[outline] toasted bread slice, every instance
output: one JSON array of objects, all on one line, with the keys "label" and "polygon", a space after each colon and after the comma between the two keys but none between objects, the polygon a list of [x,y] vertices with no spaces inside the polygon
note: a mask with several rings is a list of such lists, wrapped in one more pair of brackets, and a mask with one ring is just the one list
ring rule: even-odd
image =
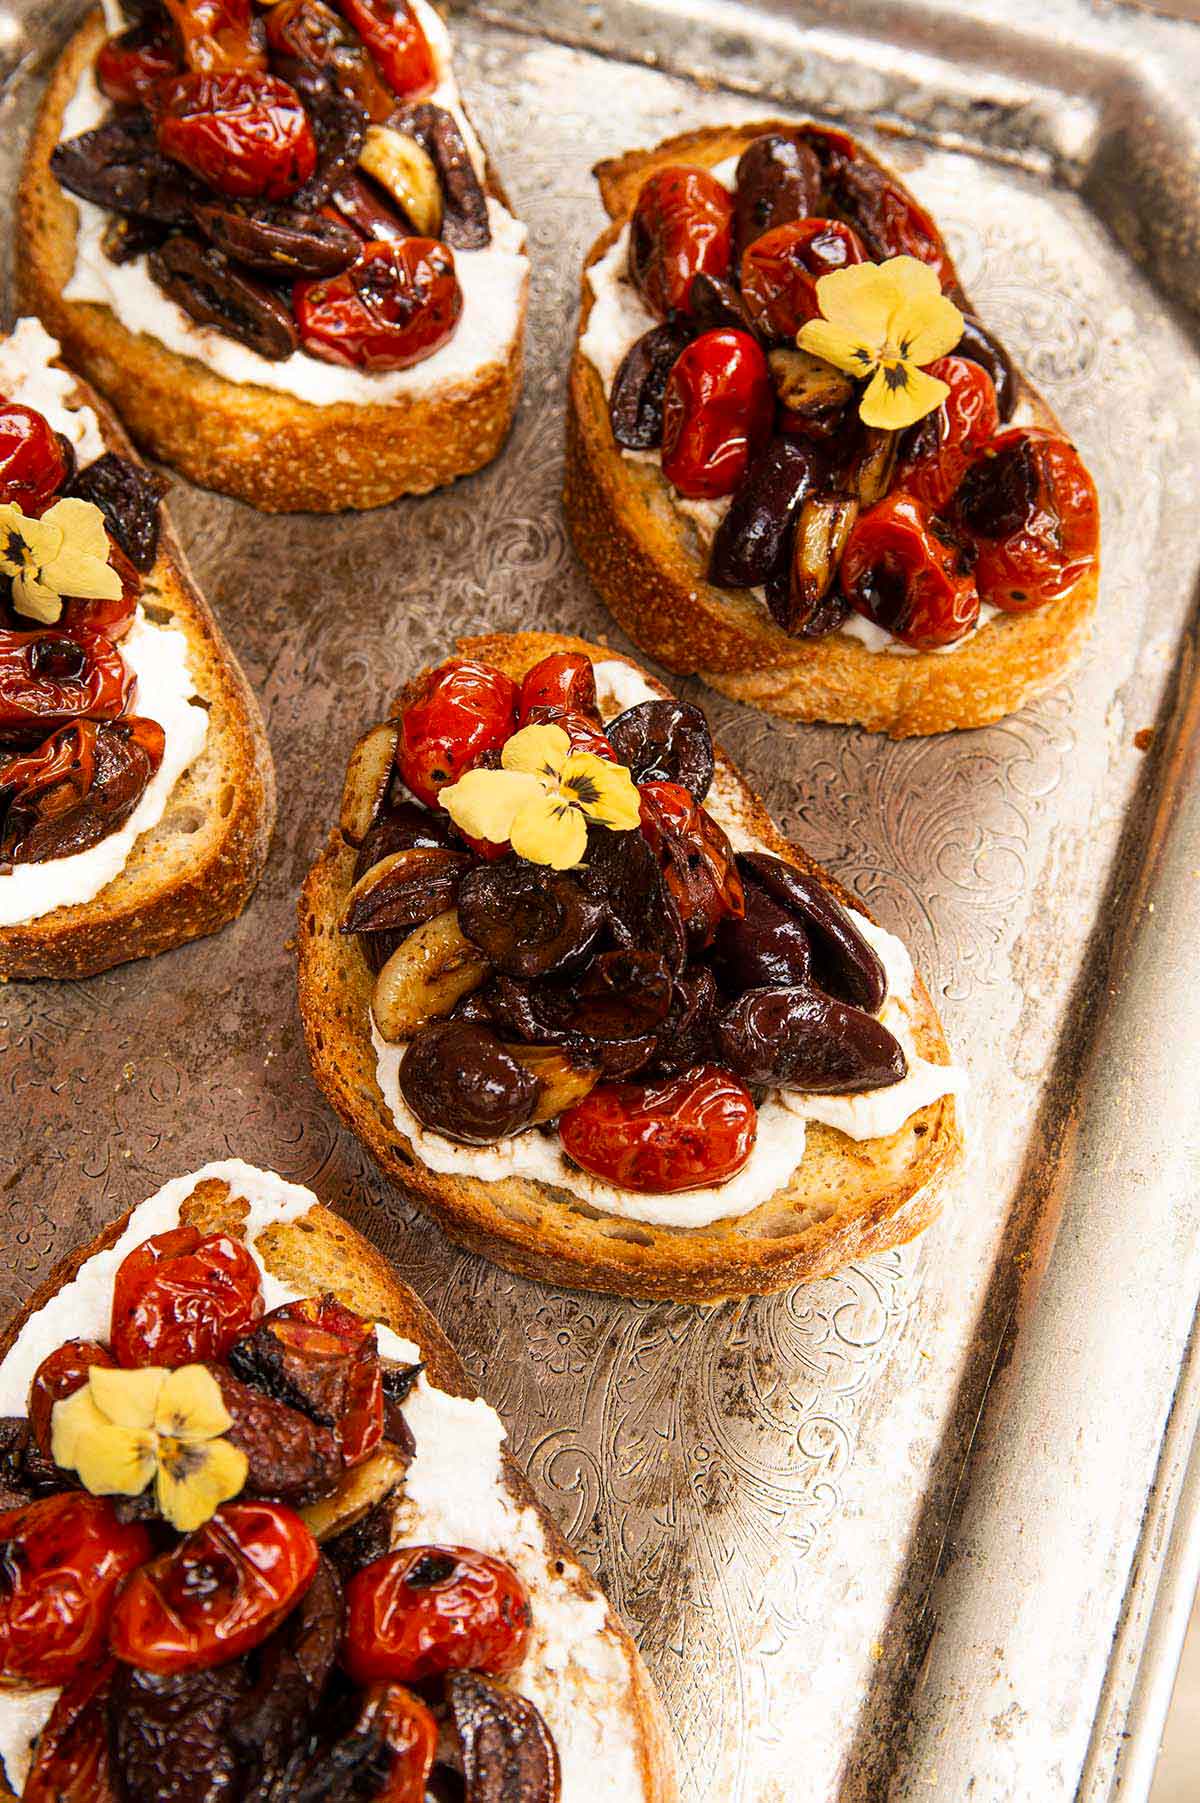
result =
[{"label": "toasted bread slice", "polygon": [[[356,855],[336,830],[305,882],[300,905],[299,993],[309,1053],[318,1083],[348,1126],[362,1139],[387,1175],[412,1194],[455,1241],[521,1275],[563,1285],[636,1297],[713,1302],[729,1297],[773,1292],[829,1274],[851,1260],[907,1241],[931,1222],[938,1212],[937,1184],[958,1159],[962,1144],[952,1096],[927,1104],[890,1137],[860,1142],[810,1121],[804,1158],[785,1187],[749,1213],[702,1228],[671,1228],[604,1214],[568,1192],[519,1177],[490,1182],[429,1169],[397,1128],[378,1084],[369,1024],[373,979],[356,941],[338,931]],[[459,654],[485,660],[518,679],[551,650],[579,650],[598,661],[616,654],[580,640],[551,634],[525,633],[460,640]],[[781,836],[761,804],[718,747],[717,769],[736,789],[740,818],[775,854],[816,875],[840,900],[862,908],[800,850]],[[919,978],[914,1036],[919,1055],[937,1064],[951,1062],[942,1027]]]},{"label": "toasted bread slice", "polygon": [[[419,1348],[425,1375],[439,1391],[470,1400],[479,1396],[465,1368],[431,1313],[378,1250],[313,1196],[306,1212],[258,1228],[253,1245],[269,1274],[304,1295],[331,1293],[363,1317],[384,1324]],[[620,1803],[678,1803],[672,1736],[662,1705],[630,1635],[607,1605],[594,1637],[610,1657],[583,1661],[572,1656],[553,1681],[556,1704],[598,1714],[619,1711],[626,1727],[640,1784]],[[506,1451],[502,1456],[501,1484],[507,1498],[519,1511],[531,1510],[537,1518],[536,1529],[522,1533],[522,1551],[539,1569],[521,1569],[534,1598],[533,1649],[538,1645],[537,1583],[543,1580],[551,1592],[595,1605],[605,1602],[593,1578],[584,1570]],[[180,1181],[179,1221],[209,1233],[244,1234],[254,1182],[265,1174],[234,1160],[224,1160]],[[116,1246],[135,1212],[130,1210],[88,1245],[59,1264],[0,1338],[0,1361],[7,1357],[26,1322],[78,1274],[85,1261]],[[578,1754],[563,1789],[562,1803],[588,1803],[597,1793],[580,1785]],[[13,1794],[0,1773],[0,1803],[12,1803]],[[512,1681],[521,1689],[521,1670]],[[613,1665],[621,1675],[614,1686]]]},{"label": "toasted bread slice", "polygon": [[[1097,600],[1098,566],[1057,601],[1028,613],[999,615],[950,652],[876,653],[843,632],[809,641],[786,634],[752,591],[717,588],[704,578],[707,560],[690,521],[673,506],[672,491],[656,461],[624,456],[613,440],[602,379],[576,345],[570,373],[565,494],[566,515],[579,556],[609,610],[634,640],[671,669],[699,677],[732,698],[790,719],[858,724],[898,737],[983,725],[1002,717],[1054,684],[1087,641]],[[605,255],[627,224],[646,178],[660,167],[681,163],[710,168],[738,155],[763,132],[788,129],[785,121],[767,120],[731,128],[701,129],[596,166],[601,196],[612,221],[585,260],[579,335],[585,332],[594,301],[585,271]],[[1048,405],[1022,376],[1013,422],[1061,431]]]},{"label": "toasted bread slice", "polygon": [[[58,908],[36,919],[0,928],[0,978],[85,977],[132,959],[150,956],[216,931],[243,911],[262,874],[275,818],[275,777],[271,753],[258,704],[209,607],[194,582],[164,508],[157,561],[143,581],[142,605],[154,623],[179,628],[187,638],[189,666],[196,692],[209,717],[203,750],[175,784],[160,822],[138,838],[122,871],[89,902]],[[112,411],[85,383],[76,378],[77,401],[94,409],[107,447],[131,459],[136,454]]]},{"label": "toasted bread slice", "polygon": [[[79,81],[107,34],[100,10],[91,13],[68,43],[51,76],[28,151],[18,197],[15,262],[21,306],[39,315],[70,361],[113,401],[140,447],[202,485],[235,496],[264,511],[333,511],[376,507],[407,494],[424,493],[480,468],[497,456],[510,427],[521,388],[525,302],[523,294],[509,353],[441,391],[397,396],[377,405],[310,403],[272,388],[232,382],[145,333],[132,333],[107,306],[63,299],[76,258],[77,208],[50,171],[49,158],[61,135],[63,116]],[[507,205],[496,176],[489,169],[486,187],[492,197]]]}]

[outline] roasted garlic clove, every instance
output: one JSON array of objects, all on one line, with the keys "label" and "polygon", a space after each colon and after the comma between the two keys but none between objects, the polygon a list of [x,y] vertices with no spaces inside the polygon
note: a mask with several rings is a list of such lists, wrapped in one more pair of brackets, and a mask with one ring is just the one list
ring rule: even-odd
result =
[{"label": "roasted garlic clove", "polygon": [[600,1074],[598,1068],[576,1065],[559,1047],[506,1043],[506,1050],[536,1077],[539,1088],[529,1124],[534,1125],[555,1119],[567,1108],[587,1095],[597,1082]]},{"label": "roasted garlic clove", "polygon": [[407,1462],[395,1448],[384,1443],[370,1458],[346,1471],[337,1488],[329,1495],[299,1510],[298,1514],[318,1541],[330,1540],[362,1519],[399,1486],[405,1473]]},{"label": "roasted garlic clove", "polygon": [[456,909],[450,909],[417,927],[389,958],[377,978],[372,1007],[377,1028],[384,1039],[394,1043],[409,1040],[422,1027],[449,1015],[458,1001],[482,983],[491,966],[462,933]]},{"label": "roasted garlic clove", "polygon": [[443,213],[442,193],[436,168],[430,156],[414,137],[393,127],[372,124],[368,127],[359,157],[360,166],[381,185],[400,206],[418,233],[429,238],[439,237]]},{"label": "roasted garlic clove", "polygon": [[399,727],[397,721],[389,720],[372,727],[359,738],[351,752],[340,805],[339,824],[344,838],[356,848],[367,834],[385,797],[393,768]]}]

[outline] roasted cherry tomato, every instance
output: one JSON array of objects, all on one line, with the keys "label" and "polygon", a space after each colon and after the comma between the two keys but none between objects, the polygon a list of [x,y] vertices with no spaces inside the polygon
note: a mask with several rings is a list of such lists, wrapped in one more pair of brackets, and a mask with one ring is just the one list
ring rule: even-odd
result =
[{"label": "roasted cherry tomato", "polygon": [[733,199],[727,189],[708,172],[691,167],[668,167],[653,174],[641,188],[630,223],[629,274],[651,310],[661,319],[673,312],[690,313],[692,279],[701,272],[720,279],[728,275],[732,254]]},{"label": "roasted cherry tomato", "polygon": [[745,908],[744,888],[727,835],[684,786],[666,780],[639,784],[642,830],[663,869],[664,877],[695,950],[708,945],[724,917],[741,918]]},{"label": "roasted cherry tomato", "polygon": [[235,198],[280,201],[290,196],[311,176],[316,164],[316,138],[300,97],[289,84],[270,74],[240,70],[222,74],[185,74],[163,85],[157,117],[157,135],[160,148],[222,194]]},{"label": "roasted cherry tomato", "polygon": [[552,724],[560,726],[567,732],[572,752],[587,752],[612,762],[618,761],[612,746],[602,729],[590,715],[554,706],[535,706],[521,724]]},{"label": "roasted cherry tomato", "polygon": [[404,369],[432,355],[452,334],[462,311],[462,294],[451,249],[435,239],[412,237],[397,241],[364,243],[358,262],[341,275],[295,284],[292,305],[304,348],[312,355],[333,363],[375,372]]},{"label": "roasted cherry tomato", "polygon": [[767,337],[792,340],[803,323],[819,315],[816,282],[826,274],[864,261],[866,253],[855,231],[839,221],[820,218],[807,218],[773,228],[749,245],[742,256],[740,275],[742,297],[753,323]]},{"label": "roasted cherry tomato", "polygon": [[518,690],[512,679],[491,666],[476,660],[452,660],[430,674],[420,698],[408,705],[401,718],[397,755],[399,772],[411,792],[428,807],[436,807],[439,791],[479,764],[488,753],[499,751],[507,739],[516,731]]},{"label": "roasted cherry tomato", "polygon": [[330,1422],[337,1435],[345,1465],[356,1465],[374,1450],[383,1436],[384,1402],[375,1328],[331,1296],[308,1298],[281,1306],[269,1317],[272,1330],[287,1353],[315,1365],[337,1363],[341,1376],[335,1416]]},{"label": "roasted cherry tomato", "polygon": [[223,1506],[201,1527],[136,1572],[121,1593],[109,1625],[109,1644],[114,1655],[125,1663],[162,1675],[221,1665],[260,1644],[303,1596],[316,1573],[319,1555],[316,1542],[303,1521],[286,1506],[265,1502],[238,1502]]},{"label": "roasted cherry tomato", "polygon": [[51,1421],[54,1404],[78,1391],[87,1382],[89,1370],[96,1367],[112,1368],[116,1361],[105,1347],[94,1341],[70,1339],[54,1350],[41,1362],[32,1380],[28,1401],[28,1415],[32,1432],[41,1452],[52,1461],[51,1438]]},{"label": "roasted cherry tomato", "polygon": [[944,289],[957,288],[957,275],[946,246],[932,217],[872,160],[862,154],[856,144],[843,134],[810,126],[805,133],[823,164],[824,186],[836,212],[854,227],[873,261],[883,261],[896,255],[909,255],[934,266]]},{"label": "roasted cherry tomato", "polygon": [[409,0],[339,0],[339,8],[363,40],[392,92],[403,99],[414,100],[431,93],[437,84],[438,73],[433,53]]},{"label": "roasted cherry tomato", "polygon": [[894,491],[859,517],[847,541],[840,567],[840,590],[855,610],[915,648],[928,650],[956,641],[972,628],[978,617],[980,597],[961,542],[933,520],[919,502],[901,491]]},{"label": "roasted cherry tomato", "polygon": [[0,1686],[64,1685],[82,1665],[94,1663],[101,1655],[114,1597],[120,1584],[150,1556],[151,1542],[146,1529],[138,1523],[121,1524],[110,1501],[76,1490],[44,1498],[0,1515]]},{"label": "roasted cherry tomato", "polygon": [[519,726],[529,723],[534,708],[554,707],[591,718],[596,725],[600,724],[593,664],[584,653],[550,653],[527,672],[521,683],[518,716]]},{"label": "roasted cherry tomato", "polygon": [[613,1185],[643,1193],[671,1193],[721,1184],[740,1170],[750,1156],[756,1137],[757,1113],[750,1093],[738,1079],[718,1067],[702,1065],[669,1079],[645,1083],[629,1081],[599,1084],[582,1100],[563,1112],[558,1127],[564,1150],[582,1169]]},{"label": "roasted cherry tomato", "polygon": [[160,84],[179,72],[179,58],[166,19],[149,16],[120,33],[107,39],[98,52],[95,65],[96,80],[102,92],[118,105],[131,107],[151,103]]},{"label": "roasted cherry tomato", "polygon": [[97,1665],[86,1667],[73,1676],[55,1702],[49,1718],[36,1741],[33,1762],[21,1793],[22,1803],[117,1803],[118,1795],[110,1755],[108,1709],[116,1663],[109,1658]]},{"label": "roasted cherry tomato", "polygon": [[68,600],[63,608],[62,629],[71,634],[79,630],[100,634],[115,643],[124,638],[134,621],[141,592],[141,577],[110,532],[108,562],[122,580],[122,595],[115,600],[78,598]]},{"label": "roasted cherry tomato", "polygon": [[39,511],[63,485],[67,476],[67,464],[61,441],[40,413],[18,402],[2,401],[0,405],[0,503],[16,503],[26,512]]},{"label": "roasted cherry tomato", "polygon": [[459,1546],[409,1546],[373,1562],[357,1573],[346,1588],[346,1638],[342,1660],[351,1678],[360,1684],[388,1678],[407,1683],[458,1669],[472,1669],[496,1675],[516,1669],[525,1655],[531,1618],[529,1596],[522,1581],[506,1562]]},{"label": "roasted cherry tomato", "polygon": [[374,123],[385,123],[395,111],[395,97],[383,80],[357,33],[340,14],[323,0],[282,0],[266,12],[266,33],[269,46],[280,57],[293,58],[308,66],[327,70],[339,91],[356,100]]},{"label": "roasted cherry tomato", "polygon": [[415,1694],[398,1684],[371,1685],[364,1694],[356,1726],[358,1732],[379,1734],[391,1755],[391,1763],[382,1788],[374,1793],[375,1803],[425,1803],[427,1782],[436,1754],[438,1739],[438,1725],[430,1710]]},{"label": "roasted cherry tomato", "polygon": [[758,342],[745,331],[723,327],[703,334],[686,347],[670,370],[663,397],[662,471],[680,494],[689,498],[715,498],[733,492],[744,476],[751,460],[770,435],[776,403],[767,360]]},{"label": "roasted cherry tomato", "polygon": [[973,460],[999,428],[996,392],[991,377],[981,364],[953,354],[929,364],[928,373],[946,383],[950,391],[940,407],[912,429],[893,486],[910,494],[932,512],[940,511],[954,494]]},{"label": "roasted cherry tomato", "polygon": [[1099,509],[1094,484],[1073,446],[1058,436],[1040,429],[1018,428],[1000,434],[987,445],[968,471],[949,510],[954,520],[976,546],[975,580],[981,598],[1007,611],[1023,612],[1061,597],[1095,565],[1099,536]]},{"label": "roasted cherry tomato", "polygon": [[257,1263],[242,1242],[226,1234],[201,1235],[195,1227],[180,1226],[149,1238],[126,1256],[117,1270],[113,1292],[110,1345],[120,1366],[158,1365],[174,1368],[189,1362],[222,1361],[235,1338],[263,1313],[262,1285]]},{"label": "roasted cherry tomato", "polygon": [[249,0],[164,0],[165,8],[179,34],[186,67],[201,73],[266,69],[266,61],[261,24],[255,17]]},{"label": "roasted cherry tomato", "polygon": [[121,717],[132,698],[135,682],[117,647],[103,634],[82,630],[71,632],[45,629],[37,632],[0,631],[0,728],[52,729],[71,723],[80,716],[109,720]]}]

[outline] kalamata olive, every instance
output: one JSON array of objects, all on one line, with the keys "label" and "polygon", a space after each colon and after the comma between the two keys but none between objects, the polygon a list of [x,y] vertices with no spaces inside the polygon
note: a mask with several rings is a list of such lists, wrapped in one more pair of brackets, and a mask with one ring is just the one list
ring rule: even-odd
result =
[{"label": "kalamata olive", "polygon": [[217,202],[197,206],[193,217],[212,243],[237,262],[249,268],[280,277],[295,275],[315,277],[340,273],[354,261],[360,250],[360,239],[350,227],[323,214],[288,212],[247,211]]},{"label": "kalamata olive", "polygon": [[129,216],[113,214],[106,221],[102,232],[101,245],[105,258],[119,266],[129,263],[159,246],[168,234],[168,227],[156,221]]},{"label": "kalamata olive", "polygon": [[736,259],[760,236],[777,226],[812,216],[819,210],[822,168],[810,144],[789,135],[768,132],[753,140],[741,155],[737,169],[734,230]]},{"label": "kalamata olive", "polygon": [[461,883],[457,902],[462,930],[497,969],[513,977],[528,979],[562,971],[578,965],[588,954],[605,922],[606,906],[569,873],[548,871],[512,857],[475,867]]},{"label": "kalamata olive", "polygon": [[170,484],[165,478],[114,452],[106,452],[73,475],[64,488],[63,493],[92,502],[102,510],[112,534],[138,571],[148,573],[156,562],[161,518],[161,498]]},{"label": "kalamata olive", "polygon": [[1017,395],[1017,380],[1015,368],[1006,347],[976,316],[964,312],[962,336],[953,353],[979,364],[991,376],[995,391],[1000,421],[1009,421],[1015,408]]},{"label": "kalamata olive", "polygon": [[383,190],[361,175],[353,174],[343,180],[331,197],[331,202],[364,241],[400,241],[410,233],[400,213]]},{"label": "kalamata olive", "polygon": [[903,1050],[891,1033],[873,1016],[807,987],[751,989],[730,1005],[716,1022],[716,1038],[723,1065],[747,1082],[824,1094],[853,1094],[888,1086],[903,1079],[908,1069]]},{"label": "kalamata olive", "polygon": [[675,981],[670,1014],[659,1036],[659,1043],[650,1068],[655,1074],[677,1074],[700,1064],[712,1062],[715,1055],[713,1039],[715,1020],[720,998],[716,982],[711,972],[703,966],[693,966]]},{"label": "kalamata olive", "polygon": [[271,361],[284,360],[296,350],[300,340],[292,317],[283,301],[262,284],[239,272],[215,245],[205,245],[184,234],[174,236],[148,258],[148,268],[155,282],[196,322],[213,327]]},{"label": "kalamata olive", "polygon": [[471,868],[471,854],[439,847],[400,849],[376,863],[353,885],[346,902],[340,929],[344,934],[369,934],[402,932],[416,926],[454,906],[463,874]]},{"label": "kalamata olive", "polygon": [[683,785],[698,803],[703,803],[711,785],[714,768],[714,750],[706,717],[697,706],[671,698],[648,700],[625,710],[610,723],[607,734],[619,761],[628,767],[635,783],[666,781]]},{"label": "kalamata olive", "polygon": [[737,861],[745,876],[762,885],[776,902],[800,918],[813,952],[813,980],[829,994],[875,1014],[882,1007],[887,995],[887,973],[880,957],[855,926],[846,911],[818,879],[769,853],[742,854]]},{"label": "kalamata olive", "polygon": [[693,276],[689,296],[690,319],[698,332],[727,327],[753,332],[754,326],[739,290],[730,280],[713,276],[704,271]]},{"label": "kalamata olive", "polygon": [[680,912],[667,886],[657,859],[642,833],[615,833],[597,827],[590,832],[584,874],[589,891],[604,902],[608,910],[609,930],[620,948],[650,950],[660,955],[673,975],[683,971],[687,955],[686,935]]},{"label": "kalamata olive", "polygon": [[463,1144],[490,1144],[520,1131],[529,1122],[538,1096],[537,1080],[486,1027],[452,1019],[424,1028],[408,1045],[399,1068],[399,1090],[410,1109],[427,1128]]},{"label": "kalamata olive", "polygon": [[752,875],[745,859],[738,859],[744,878],[745,914],[740,918],[728,917],[720,923],[710,956],[717,979],[728,995],[735,997],[748,990],[769,987],[797,987],[809,984],[812,962],[809,938],[797,914],[777,901]]},{"label": "kalamata olive", "polygon": [[555,980],[527,984],[499,975],[488,989],[488,1002],[496,1019],[529,1043],[563,1045],[582,1064],[594,1065],[609,1075],[628,1075],[643,1067],[656,1052],[659,1035],[670,1012],[673,992],[672,976],[662,958],[650,952],[617,950],[601,954],[578,982]]},{"label": "kalamata olive", "polygon": [[486,195],[477,175],[464,140],[452,113],[430,102],[423,102],[394,117],[393,124],[416,138],[432,161],[437,172],[443,201],[442,239],[453,248],[469,250],[485,248],[491,241],[491,230]]},{"label": "kalamata olive", "polygon": [[673,321],[655,326],[635,342],[623,358],[615,376],[609,400],[610,420],[615,441],[628,449],[651,449],[661,444],[663,423],[663,397],[670,370],[693,335],[687,326]]},{"label": "kalamata olive", "polygon": [[153,124],[145,111],[119,114],[94,129],[57,145],[51,155],[51,170],[62,186],[72,193],[103,208],[168,225],[188,224],[192,200],[204,197],[203,187],[186,171],[158,151]]},{"label": "kalamata olive", "polygon": [[846,602],[834,589],[843,550],[859,514],[858,500],[844,495],[809,495],[802,501],[793,533],[789,571],[774,571],[767,584],[767,602],[773,617],[783,630],[795,636],[819,636],[836,628],[850,611]]},{"label": "kalamata olive", "polygon": [[316,140],[317,158],[314,172],[290,199],[290,209],[302,213],[312,213],[325,204],[344,181],[353,175],[365,137],[367,114],[353,98],[339,92],[325,72],[309,71],[309,81],[293,81],[293,74],[285,75],[302,94]]},{"label": "kalamata olive", "polygon": [[823,463],[814,448],[803,441],[781,437],[772,439],[751,464],[714,536],[709,559],[709,581],[724,587],[752,587],[765,583],[787,558],[790,529],[805,498],[818,478]]},{"label": "kalamata olive", "polygon": [[454,1732],[460,1750],[468,1797],[490,1803],[556,1803],[560,1796],[560,1765],[555,1742],[538,1710],[529,1700],[497,1685],[477,1672],[455,1671],[447,1679],[446,1692]]},{"label": "kalamata olive", "polygon": [[449,818],[444,814],[436,814],[414,801],[388,802],[380,817],[366,834],[358,851],[353,876],[355,883],[376,863],[398,851],[420,847],[443,847],[461,850],[452,838]]}]

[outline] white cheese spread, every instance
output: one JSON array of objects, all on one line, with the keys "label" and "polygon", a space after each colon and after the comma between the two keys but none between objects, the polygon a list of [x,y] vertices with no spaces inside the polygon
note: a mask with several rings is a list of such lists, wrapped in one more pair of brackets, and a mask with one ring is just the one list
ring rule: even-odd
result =
[{"label": "white cheese spread", "polygon": [[[515,353],[528,270],[525,227],[494,199],[487,200],[493,242],[482,249],[453,251],[464,304],[453,336],[431,356],[408,369],[375,374],[330,364],[299,350],[283,361],[270,361],[217,330],[198,325],[152,280],[144,258],[117,266],[104,253],[101,239],[111,216],[103,209],[72,195],[78,214],[75,266],[64,292],[65,299],[107,305],[127,330],[153,337],[177,354],[192,358],[231,382],[273,389],[314,405],[369,405],[450,390],[495,362],[507,363]],[[440,81],[430,100],[454,114],[479,176],[484,174],[485,156],[464,112],[451,64],[451,43],[446,27],[425,0],[412,0],[434,55]],[[90,67],[84,71],[64,114],[61,138],[66,140],[97,126],[110,110]]]},{"label": "white cheese spread", "polygon": [[[536,1128],[486,1147],[464,1146],[424,1127],[408,1107],[399,1089],[399,1069],[406,1046],[386,1042],[371,1022],[378,1086],[396,1125],[428,1168],[447,1174],[463,1174],[485,1182],[524,1177],[567,1192],[604,1213],[661,1226],[695,1229],[747,1214],[786,1185],[804,1157],[806,1120],[817,1121],[860,1141],[894,1134],[917,1111],[941,1096],[961,1094],[966,1085],[965,1071],[924,1061],[915,1049],[911,1021],[916,1008],[914,964],[902,941],[851,909],[849,917],[885,963],[888,994],[879,1018],[902,1044],[909,1067],[904,1079],[886,1088],[854,1096],[810,1095],[784,1091],[769,1091],[758,1109],[756,1140],[747,1163],[720,1186],[662,1195],[635,1192],[597,1179],[571,1163],[556,1133]],[[594,666],[601,712],[605,719],[658,694],[637,671],[613,659]],[[768,849],[742,823],[739,789],[719,771],[704,805],[739,852]]]},{"label": "white cheese spread", "polygon": [[[537,1512],[512,1496],[502,1469],[503,1424],[486,1402],[457,1398],[439,1390],[422,1374],[402,1408],[417,1445],[406,1479],[394,1544],[453,1543],[504,1558],[518,1571],[530,1594],[533,1616],[528,1657],[506,1682],[538,1706],[554,1737],[562,1764],[562,1803],[629,1803],[644,1796],[635,1747],[632,1685],[623,1651],[603,1598],[574,1562],[564,1560],[560,1572]],[[123,1256],[148,1237],[177,1226],[182,1202],[205,1179],[223,1180],[251,1207],[243,1235],[262,1272],[268,1310],[301,1295],[267,1273],[253,1243],[266,1227],[302,1216],[317,1200],[311,1191],[234,1158],[172,1180],[134,1211],[116,1246],[85,1261],[76,1277],[28,1320],[0,1368],[0,1415],[24,1415],[30,1382],[43,1358],[69,1337],[108,1339],[114,1276]],[[0,1691],[0,1754],[9,1785],[19,1795],[24,1785],[36,1740],[60,1692],[47,1688],[26,1692]],[[420,1362],[420,1348],[381,1324],[377,1330],[381,1354],[403,1363]]]}]

